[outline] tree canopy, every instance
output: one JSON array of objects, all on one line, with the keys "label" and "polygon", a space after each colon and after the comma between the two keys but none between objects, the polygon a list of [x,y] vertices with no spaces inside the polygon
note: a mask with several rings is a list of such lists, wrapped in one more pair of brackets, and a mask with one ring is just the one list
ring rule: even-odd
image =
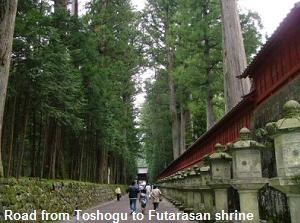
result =
[{"label": "tree canopy", "polygon": [[[26,176],[45,178],[72,179],[105,183],[122,183],[130,181],[136,177],[137,169],[137,158],[145,156],[152,179],[174,159],[181,155],[190,144],[220,119],[224,113],[224,99],[221,15],[221,8],[219,0],[148,0],[145,9],[140,12],[133,9],[130,0],[92,0],[87,2],[84,15],[78,15],[78,1],[74,1],[74,10],[69,11],[68,0],[28,0],[19,1],[16,18],[7,95],[6,100],[2,136],[2,155],[5,177],[19,177]],[[259,16],[254,12],[247,12],[240,15],[242,29],[247,57],[250,61],[261,41],[261,24]],[[146,99],[140,111],[136,108],[135,101],[141,87],[140,82],[143,72],[148,69],[153,70],[155,74],[152,78],[145,81]]]},{"label": "tree canopy", "polygon": [[[180,144],[178,154],[183,153],[190,144],[208,129],[214,125],[224,114],[223,71],[222,42],[221,15],[220,0],[202,0],[176,1],[148,0],[144,13],[143,25],[148,45],[146,53],[151,62],[151,67],[157,71],[154,79],[147,83],[147,99],[142,111],[142,125],[144,129],[143,147],[147,152],[147,159],[150,166],[150,173],[153,178],[172,161],[171,152],[178,150],[178,146],[174,148],[175,144]],[[240,15],[243,35],[249,60],[256,52],[257,48],[261,43],[261,36],[260,32],[261,24],[260,17],[255,13],[250,11]],[[170,140],[170,135],[170,134],[177,131],[177,135]],[[160,154],[158,159],[156,154]],[[174,158],[179,157],[175,154]]]},{"label": "tree canopy", "polygon": [[8,96],[6,103],[5,119],[3,135],[3,155],[5,175],[18,177],[25,176],[48,178],[65,178],[107,183],[108,181],[117,183],[129,181],[136,176],[136,159],[139,148],[139,140],[137,134],[136,111],[133,104],[137,89],[135,85],[135,75],[139,71],[142,61],[142,55],[140,51],[140,45],[137,41],[140,33],[136,24],[138,20],[138,13],[133,10],[129,1],[91,1],[88,6],[86,14],[80,17],[73,15],[66,9],[64,4],[56,4],[55,10],[50,1],[19,1],[13,47],[11,72]]}]

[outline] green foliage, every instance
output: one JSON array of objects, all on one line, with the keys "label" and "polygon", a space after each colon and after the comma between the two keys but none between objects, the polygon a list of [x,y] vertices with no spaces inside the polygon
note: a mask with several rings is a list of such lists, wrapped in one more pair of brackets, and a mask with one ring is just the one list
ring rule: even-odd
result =
[{"label": "green foliage", "polygon": [[149,82],[146,83],[147,95],[147,99],[142,109],[141,114],[142,149],[145,151],[145,157],[148,164],[150,179],[153,182],[159,172],[163,170],[172,159],[172,151],[171,122],[170,118],[168,101],[167,80],[166,75],[162,72],[158,74],[154,85]]},{"label": "green foliage", "polygon": [[143,148],[146,153],[146,159],[149,166],[150,177],[153,181],[157,175],[161,171],[169,164],[173,156],[172,146],[173,148],[172,137],[172,123],[175,118],[176,114],[171,116],[169,103],[171,98],[170,89],[170,79],[171,74],[169,73],[172,69],[171,55],[174,50],[174,38],[172,37],[173,31],[171,25],[178,6],[178,1],[149,0],[146,8],[143,13],[143,18],[141,26],[145,34],[144,45],[146,58],[149,60],[149,64],[155,71],[156,75],[153,82],[149,81],[146,85],[147,91],[147,98],[142,110],[141,127],[143,139]]},{"label": "green foliage", "polygon": [[[57,10],[47,1],[28,0],[19,2],[16,21],[11,72],[3,129],[3,157],[7,176],[29,175],[42,177],[65,178],[103,182],[108,181],[108,173],[111,172],[110,180],[116,182],[130,181],[136,174],[136,159],[141,153],[146,155],[152,178],[172,161],[172,120],[170,110],[170,77],[174,78],[176,97],[177,116],[187,113],[185,140],[187,146],[203,133],[206,129],[208,115],[213,115],[218,119],[224,114],[222,66],[220,8],[218,0],[203,1],[193,0],[176,1],[172,0],[148,0],[148,7],[141,13],[133,11],[129,0],[102,1],[98,0],[90,1],[86,15],[81,17],[71,16],[67,10],[61,9]],[[247,55],[249,59],[254,54],[261,39],[259,32],[260,20],[256,13],[250,12],[241,17]],[[147,100],[142,110],[140,129],[137,128],[137,117],[138,113],[134,107],[134,98],[137,93],[137,75],[147,66],[153,68],[156,73],[153,81],[147,82]],[[212,105],[212,114],[206,112],[210,101]]]},{"label": "green foliage", "polygon": [[[175,72],[177,83],[179,89],[178,94],[182,104],[184,104],[191,110],[192,120],[195,124],[193,130],[195,135],[199,136],[206,130],[205,116],[209,115],[204,112],[207,105],[207,99],[209,91],[212,97],[215,112],[219,119],[223,113],[223,100],[216,100],[222,96],[223,89],[222,66],[222,45],[221,24],[219,19],[220,11],[219,1],[184,1],[180,2],[176,16],[176,22],[173,26],[178,40],[176,42],[176,53],[177,65]],[[202,123],[198,121],[200,116],[203,120]],[[196,8],[199,10],[194,10]]]},{"label": "green foliage", "polygon": [[[138,70],[140,59],[138,48],[135,42],[138,34],[135,24],[138,15],[132,11],[128,1],[116,1],[115,4],[101,5],[97,0],[91,4],[90,11],[83,20],[91,21],[88,30],[92,37],[93,45],[97,47],[92,55],[97,55],[97,59],[91,58],[95,63],[92,67],[84,65],[82,69],[86,69],[91,75],[84,75],[84,81],[87,89],[86,94],[88,105],[87,111],[92,109],[93,113],[89,113],[90,120],[97,125],[91,127],[97,131],[100,131],[100,135],[104,138],[103,146],[113,153],[121,156],[126,162],[130,170],[131,174],[135,174],[135,162],[138,152],[139,146],[135,121],[135,114],[133,102],[136,93],[135,84],[133,77]],[[97,98],[100,100],[93,100]]]},{"label": "green foliage", "polygon": [[[186,128],[185,141],[187,146],[194,142],[196,138],[205,132],[208,126],[208,115],[217,121],[224,115],[223,76],[222,33],[220,15],[220,2],[216,0],[201,1],[195,0],[172,1],[148,0],[147,6],[143,13],[143,21],[141,26],[146,35],[144,39],[145,47],[145,53],[149,61],[149,66],[157,72],[153,81],[147,83],[147,98],[142,111],[142,124],[143,146],[146,151],[146,157],[150,166],[151,174],[153,178],[166,166],[172,161],[172,147],[171,134],[172,130],[169,105],[170,90],[168,84],[168,77],[172,76],[175,82],[177,113],[178,118],[182,110],[188,111],[189,119]],[[247,57],[250,59],[262,41],[260,32],[261,22],[258,13],[248,12],[241,15],[241,20]],[[172,69],[168,68],[169,57],[169,51],[173,51],[174,63]],[[210,101],[212,107],[211,111],[207,109]],[[160,154],[156,158],[156,152]]]},{"label": "green foliage", "polygon": [[[87,14],[82,17],[71,16],[66,10],[61,9],[53,11],[53,7],[46,1],[39,2],[33,1],[21,1],[18,8],[13,49],[12,74],[10,80],[6,116],[8,121],[4,124],[9,128],[5,133],[8,140],[3,150],[8,152],[3,156],[11,163],[5,162],[5,167],[11,166],[8,175],[14,175],[18,177],[18,160],[21,164],[21,174],[37,176],[38,171],[40,177],[68,178],[101,182],[106,182],[108,177],[108,168],[112,171],[111,181],[118,182],[125,182],[136,175],[136,160],[140,146],[135,119],[137,114],[133,103],[137,90],[135,86],[135,76],[143,62],[140,51],[141,46],[137,40],[141,36],[136,25],[139,19],[138,14],[131,9],[130,2],[121,0],[112,2],[106,5],[103,1],[97,0],[91,1]],[[13,121],[25,123],[26,127],[22,128],[18,124],[13,130]],[[19,147],[15,139],[24,141],[24,149]],[[16,152],[16,156],[9,155],[11,150]],[[14,99],[17,103],[14,110]],[[28,116],[28,122],[24,121]],[[22,134],[26,135],[23,140]]]},{"label": "green foliage", "polygon": [[262,36],[261,31],[263,27],[260,16],[255,12],[249,11],[245,14],[240,14],[241,25],[243,32],[243,36],[245,45],[245,49],[248,61],[251,61],[252,58],[257,52],[258,47],[262,44]]}]

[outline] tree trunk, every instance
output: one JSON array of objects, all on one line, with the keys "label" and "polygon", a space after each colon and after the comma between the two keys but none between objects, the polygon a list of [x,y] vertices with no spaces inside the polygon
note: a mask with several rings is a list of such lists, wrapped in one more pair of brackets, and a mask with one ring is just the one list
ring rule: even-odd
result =
[{"label": "tree trunk", "polygon": [[52,156],[51,163],[51,169],[50,167],[51,174],[51,178],[54,179],[56,178],[57,161],[58,157],[57,154],[59,153],[61,136],[61,129],[60,124],[56,123],[56,128],[54,140],[53,150],[51,156]]},{"label": "tree trunk", "polygon": [[166,41],[167,60],[167,64],[166,65],[168,78],[169,96],[169,104],[171,119],[172,135],[172,139],[173,155],[174,161],[180,154],[180,120],[179,113],[177,110],[176,89],[176,87],[173,75],[175,57],[175,53],[173,47],[173,46],[168,37],[172,36],[171,35],[169,27],[170,23],[170,17],[171,17],[169,9],[169,4],[165,12],[167,14],[166,15],[164,23],[164,33]]},{"label": "tree trunk", "polygon": [[114,157],[114,161],[113,159],[114,163],[114,170],[113,168],[114,172],[114,184],[118,184],[119,183],[118,180],[118,157],[116,154]]},{"label": "tree trunk", "polygon": [[[46,120],[44,132],[44,140],[42,150],[42,157],[40,165],[40,178],[42,179],[44,174],[45,160],[48,143],[49,131],[49,129],[50,125],[49,120],[47,117]],[[41,128],[41,133],[42,131],[42,126]],[[42,121],[42,116],[41,119]]]},{"label": "tree trunk", "polygon": [[68,0],[54,0],[54,3],[55,11],[60,10],[67,10]]},{"label": "tree trunk", "polygon": [[[71,160],[71,161],[69,164],[69,178],[72,179],[78,179],[79,174],[78,173],[78,160],[80,148],[80,143],[78,142],[80,137],[75,135],[74,136],[70,136],[69,141],[70,149],[69,147],[69,152]],[[75,152],[73,149],[73,148],[77,148]]]},{"label": "tree trunk", "polygon": [[22,128],[22,131],[20,137],[20,142],[19,146],[20,150],[21,151],[20,156],[18,160],[17,169],[17,178],[21,176],[23,161],[24,154],[25,148],[25,140],[27,132],[27,127],[28,119],[29,115],[28,114],[27,103],[25,100],[24,109],[24,120]]},{"label": "tree trunk", "polygon": [[85,138],[84,136],[82,141],[81,148],[80,156],[79,169],[79,181],[83,180],[82,179],[83,167],[83,160],[84,152],[85,142]]},{"label": "tree trunk", "polygon": [[3,164],[1,154],[1,140],[3,120],[5,102],[7,89],[8,80],[10,64],[10,60],[12,48],[13,36],[15,23],[15,19],[17,7],[17,0],[1,0],[0,3],[0,177],[4,176]]},{"label": "tree trunk", "polygon": [[12,172],[12,156],[13,152],[14,138],[15,122],[15,114],[16,106],[17,96],[14,96],[13,105],[12,114],[10,134],[9,151],[8,164],[7,173],[7,177],[10,177]]},{"label": "tree trunk", "polygon": [[56,177],[58,177],[60,179],[66,179],[67,177],[66,171],[65,168],[65,159],[64,152],[63,147],[64,149],[63,142],[68,140],[65,140],[66,135],[66,131],[64,131],[68,128],[66,126],[62,127],[60,125],[60,134],[58,138],[58,144],[57,150],[58,148],[57,156],[56,173]]},{"label": "tree trunk", "polygon": [[105,175],[106,167],[106,153],[104,148],[101,148],[99,153],[100,153],[98,166],[99,176],[99,183],[104,183],[106,178],[105,179],[106,173]]},{"label": "tree trunk", "polygon": [[[42,142],[42,124],[43,124],[42,120],[43,120],[42,116],[42,112],[40,112],[40,116],[39,119],[40,121],[38,127],[38,135],[37,150],[37,157],[38,161],[36,163],[36,169],[35,171],[37,170],[40,164],[41,158]],[[36,178],[38,175],[38,173],[36,171]]]},{"label": "tree trunk", "polygon": [[212,75],[213,75],[211,71],[214,65],[211,59],[211,50],[209,34],[208,35],[209,29],[209,21],[208,21],[210,14],[209,16],[209,11],[210,5],[209,7],[210,2],[208,0],[204,2],[203,9],[204,18],[205,22],[207,25],[204,30],[204,49],[203,54],[206,66],[205,73],[207,82],[207,86],[206,105],[206,114],[207,122],[206,126],[208,131],[214,124],[215,124],[216,120],[215,114],[213,106],[213,99],[212,80]]},{"label": "tree trunk", "polygon": [[78,4],[78,0],[73,0],[72,5],[72,14],[77,17],[78,17],[78,11],[79,13],[78,9],[79,5]]},{"label": "tree trunk", "polygon": [[125,183],[123,182],[122,181],[122,166],[121,157],[118,156],[117,169],[117,177],[118,175],[117,182],[118,184]]},{"label": "tree trunk", "polygon": [[85,181],[89,181],[89,171],[90,167],[89,169],[90,161],[90,149],[89,144],[87,144],[87,148],[88,148],[85,153],[86,153],[86,158],[84,159],[85,163],[84,167],[85,165],[84,180]]},{"label": "tree trunk", "polygon": [[207,130],[208,130],[214,125],[216,120],[215,115],[213,108],[213,97],[210,84],[208,84],[207,89],[206,106],[207,123]]},{"label": "tree trunk", "polygon": [[180,155],[184,153],[186,149],[186,131],[188,127],[189,119],[189,111],[184,108],[185,107],[181,106],[181,113],[180,130]]},{"label": "tree trunk", "polygon": [[57,127],[57,121],[53,118],[49,118],[49,133],[47,143],[47,147],[45,159],[46,162],[45,167],[45,173],[47,173],[47,179],[50,179],[52,176],[52,170],[53,166],[52,166],[55,161],[53,161],[55,150],[56,137]]},{"label": "tree trunk", "polygon": [[169,104],[170,109],[172,125],[172,133],[173,153],[173,158],[176,159],[180,154],[180,122],[178,117],[177,110],[176,93],[174,80],[172,74],[173,70],[174,56],[172,51],[168,49],[168,56],[167,54],[168,60],[168,65],[167,69],[168,75],[168,83],[170,95],[169,97],[170,105]]},{"label": "tree trunk", "polygon": [[103,182],[101,183],[107,183],[108,175],[108,153],[106,149],[103,149]]},{"label": "tree trunk", "polygon": [[125,172],[127,172],[125,164],[125,160],[123,160],[122,163],[123,163],[121,173],[122,171],[122,183],[124,184],[128,183],[127,177],[127,173]]},{"label": "tree trunk", "polygon": [[33,155],[31,162],[31,175],[32,177],[36,177],[36,167],[37,155],[36,138],[36,113],[35,109],[33,109],[32,114],[33,115],[32,120],[33,118],[32,123],[33,121],[32,126],[32,133],[33,131],[32,138],[32,157]]},{"label": "tree trunk", "polygon": [[93,180],[92,178],[93,182],[95,182],[96,184],[97,180],[97,160],[96,155],[97,155],[96,151],[94,151],[93,160]]},{"label": "tree trunk", "polygon": [[221,2],[222,13],[223,35],[223,42],[224,76],[224,87],[225,105],[225,109],[227,112],[233,108],[237,104],[241,101],[241,97],[249,92],[250,88],[250,83],[249,79],[241,79],[235,78],[239,75],[241,75],[247,64],[240,22],[238,13],[236,0],[220,0]]}]

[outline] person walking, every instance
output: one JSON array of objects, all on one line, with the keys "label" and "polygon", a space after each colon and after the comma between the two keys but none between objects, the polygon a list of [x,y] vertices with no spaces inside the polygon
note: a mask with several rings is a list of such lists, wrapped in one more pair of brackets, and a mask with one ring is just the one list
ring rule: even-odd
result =
[{"label": "person walking", "polygon": [[150,184],[148,183],[145,188],[146,190],[147,196],[149,200],[151,197],[150,198],[151,190],[152,189]]},{"label": "person walking", "polygon": [[148,198],[147,194],[146,189],[142,189],[140,195],[139,199],[141,207],[141,211],[144,216],[145,214],[145,210],[148,199]]},{"label": "person walking", "polygon": [[115,190],[115,192],[117,197],[117,201],[120,201],[121,195],[121,191],[120,187],[117,187]]},{"label": "person walking", "polygon": [[130,202],[130,206],[131,214],[134,212],[136,212],[136,202],[138,197],[139,191],[139,189],[134,180],[131,185],[128,188],[129,198]]},{"label": "person walking", "polygon": [[157,211],[159,204],[159,203],[161,200],[161,192],[155,184],[154,186],[150,195],[151,195],[151,196],[153,203],[154,210]]}]

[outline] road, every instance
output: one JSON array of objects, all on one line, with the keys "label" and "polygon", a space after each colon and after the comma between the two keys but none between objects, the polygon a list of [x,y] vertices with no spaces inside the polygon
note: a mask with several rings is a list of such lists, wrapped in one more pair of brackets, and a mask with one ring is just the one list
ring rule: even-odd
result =
[{"label": "road", "polygon": [[[182,220],[170,220],[171,216],[165,213],[172,213],[173,217],[175,216],[182,216],[182,212],[175,208],[171,203],[164,199],[160,202],[159,207],[157,213],[161,215],[159,217],[154,213],[151,200],[148,201],[145,214],[146,215],[142,215],[139,203],[137,201],[137,212],[134,216],[130,214],[129,203],[128,195],[124,195],[119,202],[115,200],[93,207],[87,210],[81,212],[71,220],[67,221],[63,221],[63,223],[69,222],[84,223],[100,222],[107,223],[136,223],[157,222],[161,223],[166,222],[171,223],[175,222],[178,223],[189,223],[193,222],[184,220],[180,217],[178,217]],[[98,216],[98,220],[91,220],[93,216]],[[79,216],[82,216],[80,221]],[[106,220],[100,220],[104,218]],[[158,219],[163,218],[164,220]]]}]

